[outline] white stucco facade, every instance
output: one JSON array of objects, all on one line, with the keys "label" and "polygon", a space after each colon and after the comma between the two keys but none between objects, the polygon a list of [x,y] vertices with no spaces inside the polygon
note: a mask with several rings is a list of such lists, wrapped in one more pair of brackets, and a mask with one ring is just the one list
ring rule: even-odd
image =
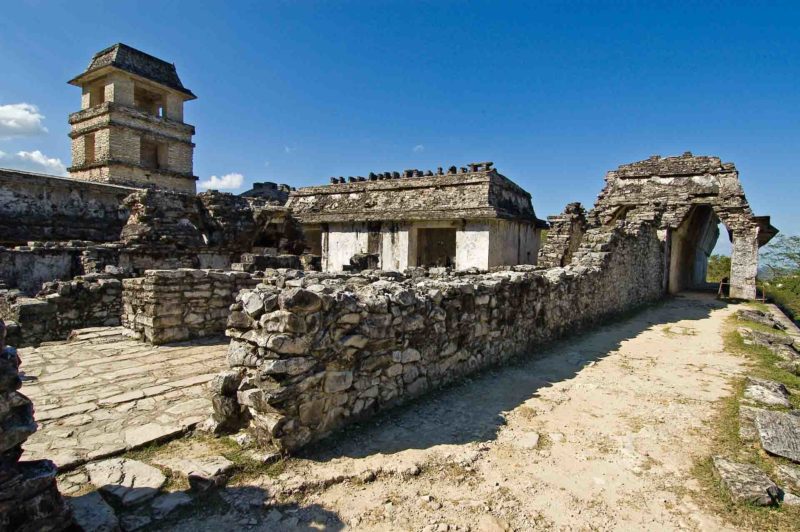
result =
[{"label": "white stucco facade", "polygon": [[524,264],[535,264],[538,252],[541,230],[530,223],[494,219],[490,220],[397,222],[386,221],[378,223],[352,222],[327,224],[322,230],[322,270],[329,272],[343,271],[353,255],[363,253],[377,253],[379,257],[379,269],[401,271],[409,267],[425,265],[423,246],[431,245],[423,235],[425,230],[438,230],[437,234],[455,237],[454,267],[459,270],[476,268],[484,270],[496,266]]}]

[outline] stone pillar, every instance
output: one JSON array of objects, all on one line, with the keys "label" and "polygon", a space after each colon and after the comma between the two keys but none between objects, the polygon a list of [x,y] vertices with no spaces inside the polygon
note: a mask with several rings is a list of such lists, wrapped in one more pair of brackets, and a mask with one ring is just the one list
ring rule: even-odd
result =
[{"label": "stone pillar", "polygon": [[735,230],[733,234],[730,283],[730,297],[744,299],[756,299],[756,278],[758,266],[758,228],[754,227],[743,230]]},{"label": "stone pillar", "polygon": [[0,530],[12,532],[33,531],[54,532],[64,530],[72,524],[71,515],[56,486],[56,466],[50,460],[20,461],[23,443],[37,428],[33,415],[33,406],[30,400],[18,391],[22,384],[19,372],[20,360],[15,349],[5,345],[6,327],[0,319]]}]

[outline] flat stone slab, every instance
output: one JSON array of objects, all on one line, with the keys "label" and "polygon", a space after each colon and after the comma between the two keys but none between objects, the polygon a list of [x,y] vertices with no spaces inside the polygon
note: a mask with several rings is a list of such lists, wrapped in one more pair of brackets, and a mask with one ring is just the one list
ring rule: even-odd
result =
[{"label": "flat stone slab", "polygon": [[800,493],[800,467],[782,464],[777,466],[777,473],[778,479],[781,483],[782,487],[787,491],[791,491],[795,493]]},{"label": "flat stone slab", "polygon": [[200,491],[205,491],[214,487],[218,487],[224,485],[227,481],[228,473],[234,468],[234,463],[222,456],[207,456],[209,457],[191,458],[169,458],[157,461],[156,463],[173,471],[179,473],[188,478],[189,483],[193,490]]},{"label": "flat stone slab", "polygon": [[756,415],[756,424],[762,447],[769,453],[800,463],[800,410],[789,413],[774,411],[762,411]]},{"label": "flat stone slab", "polygon": [[722,483],[729,492],[733,500],[737,502],[765,506],[777,505],[782,498],[783,493],[773,481],[760,469],[753,465],[734,462],[716,455],[713,459],[713,466]]},{"label": "flat stone slab", "polygon": [[790,394],[788,390],[783,384],[773,381],[752,378],[748,378],[744,393],[744,397],[758,403],[773,406],[790,407],[791,405],[788,398]]},{"label": "flat stone slab", "polygon": [[47,343],[37,348],[19,349],[26,375],[36,376],[25,381],[21,391],[34,401],[39,429],[26,443],[26,456],[30,459],[50,458],[62,471],[92,460],[97,460],[120,454],[131,449],[179,436],[209,417],[211,404],[206,383],[227,366],[227,344],[219,339],[198,341],[174,346],[153,346],[119,335],[115,328],[96,328],[74,335],[71,341]]},{"label": "flat stone slab", "polygon": [[89,481],[101,491],[126,506],[136,505],[155,497],[160,489],[166,483],[166,478],[159,469],[135,460],[122,458],[120,459],[111,459],[89,464],[86,469],[89,476]]},{"label": "flat stone slab", "polygon": [[763,410],[749,406],[740,404],[739,407],[739,436],[742,441],[746,442],[757,441],[759,437],[755,422],[756,415]]},{"label": "flat stone slab", "polygon": [[68,504],[71,509],[75,523],[83,530],[97,532],[116,532],[120,531],[118,519],[113,509],[108,505],[99,493],[95,491],[79,497],[71,498],[67,499]]},{"label": "flat stone slab", "polygon": [[193,498],[189,495],[183,492],[173,492],[164,494],[154,499],[150,506],[154,516],[159,519],[163,519],[180,508],[190,504],[193,502]]}]

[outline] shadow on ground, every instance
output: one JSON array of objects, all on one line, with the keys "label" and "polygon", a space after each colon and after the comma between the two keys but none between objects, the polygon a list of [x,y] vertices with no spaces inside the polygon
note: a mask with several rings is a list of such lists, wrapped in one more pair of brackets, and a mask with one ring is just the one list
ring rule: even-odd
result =
[{"label": "shadow on ground", "polygon": [[346,527],[337,514],[315,504],[305,506],[292,503],[264,505],[268,494],[263,488],[252,486],[237,486],[199,494],[189,491],[173,492],[166,497],[185,500],[184,504],[175,508],[167,515],[160,515],[159,498],[166,496],[160,493],[153,498],[153,491],[146,488],[131,489],[126,496],[136,498],[137,490],[150,499],[132,507],[122,507],[109,497],[103,497],[98,491],[67,499],[76,518],[76,524],[72,530],[114,530],[116,523],[124,530],[193,532],[239,530],[270,531],[321,531],[338,532]]},{"label": "shadow on ground", "polygon": [[623,316],[569,338],[544,346],[541,351],[520,357],[506,366],[485,370],[471,378],[446,387],[407,404],[382,413],[367,422],[356,424],[301,451],[300,457],[316,461],[325,461],[339,457],[363,458],[377,453],[390,454],[409,449],[424,449],[443,444],[457,445],[494,439],[505,422],[503,415],[553,384],[573,378],[587,364],[602,359],[617,350],[623,342],[650,328],[667,326],[683,320],[698,320],[707,318],[712,310],[723,308],[727,304],[705,293],[687,293],[666,300],[627,316]]}]

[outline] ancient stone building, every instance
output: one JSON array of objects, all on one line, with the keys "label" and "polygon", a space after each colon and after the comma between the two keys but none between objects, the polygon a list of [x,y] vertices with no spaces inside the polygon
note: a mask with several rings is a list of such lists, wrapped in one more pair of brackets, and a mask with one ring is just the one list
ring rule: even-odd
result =
[{"label": "ancient stone building", "polygon": [[407,170],[403,173],[372,173],[366,178],[332,178],[331,185],[302,188],[291,193],[287,206],[304,226],[312,253],[321,255],[323,271],[340,271],[346,268],[354,255],[367,254],[375,256],[377,267],[386,270],[400,270],[416,266],[445,266],[457,269],[479,268],[484,269],[503,265],[536,264],[541,229],[547,225],[535,215],[529,194],[493,168],[491,163],[476,163],[460,169],[452,167],[445,173],[440,167],[436,173]]},{"label": "ancient stone building", "polygon": [[95,54],[86,70],[68,83],[82,88],[81,110],[70,115],[72,147],[72,166],[68,169],[72,178],[84,180],[133,186],[155,186],[161,188],[194,193],[196,178],[193,173],[193,141],[194,127],[184,122],[183,106],[185,101],[195,99],[195,95],[181,84],[174,65],[123,44],[118,43]]},{"label": "ancient stone building", "polygon": [[657,225],[668,248],[667,256],[668,266],[665,278],[666,287],[671,294],[686,289],[702,287],[705,283],[707,260],[716,243],[720,220],[725,227],[732,243],[731,296],[752,299],[757,295],[755,282],[758,268],[758,249],[767,243],[778,231],[770,223],[770,216],[754,216],[745,196],[737,171],[733,163],[723,163],[719,157],[695,156],[689,151],[680,156],[665,158],[654,156],[646,160],[624,165],[606,174],[606,183],[590,216],[595,223],[608,224],[621,220],[647,221]]}]

